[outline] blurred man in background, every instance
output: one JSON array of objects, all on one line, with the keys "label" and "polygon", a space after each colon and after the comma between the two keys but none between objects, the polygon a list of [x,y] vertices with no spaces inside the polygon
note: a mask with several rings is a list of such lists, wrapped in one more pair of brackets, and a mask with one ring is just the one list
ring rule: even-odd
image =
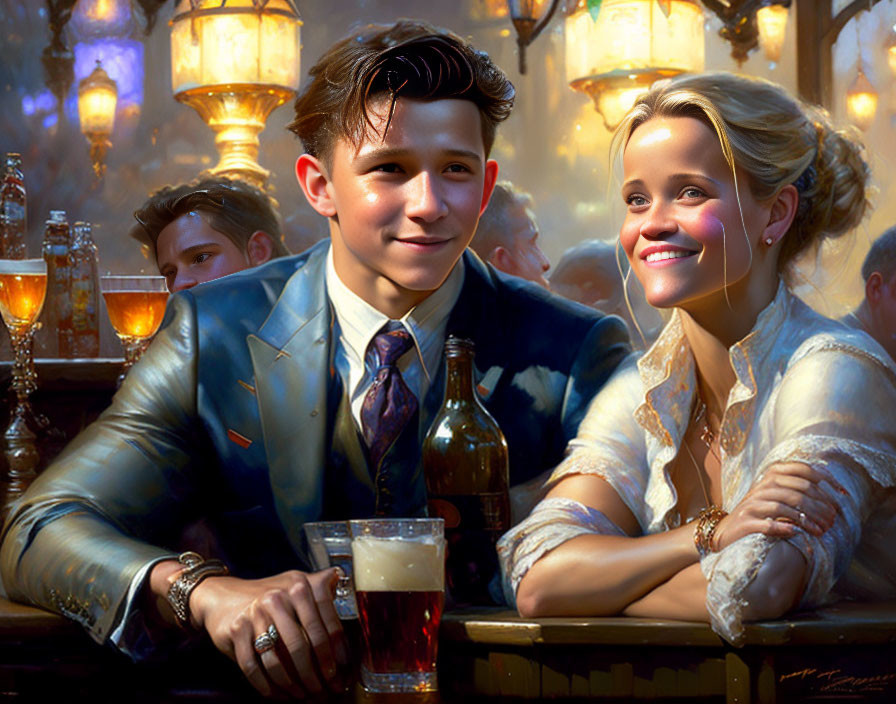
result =
[{"label": "blurred man in background", "polygon": [[532,281],[547,288],[548,283],[544,275],[550,267],[548,259],[537,244],[539,233],[532,209],[532,200],[530,195],[518,189],[507,180],[496,184],[487,208],[481,218],[474,238],[470,246],[482,260],[491,264],[500,271]]},{"label": "blurred man in background", "polygon": [[866,331],[887,351],[890,356],[896,359],[896,225],[886,230],[872,245],[863,263],[861,271],[865,284],[865,297],[856,309],[840,320],[846,324]]}]

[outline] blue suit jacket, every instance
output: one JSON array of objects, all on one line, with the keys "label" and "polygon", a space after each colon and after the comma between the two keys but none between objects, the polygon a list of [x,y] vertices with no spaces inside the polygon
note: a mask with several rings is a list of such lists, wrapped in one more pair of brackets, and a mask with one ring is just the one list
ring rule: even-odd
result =
[{"label": "blue suit jacket", "polygon": [[[6,528],[0,562],[9,595],[64,612],[84,622],[97,639],[105,639],[126,599],[128,585],[150,562],[170,556],[186,522],[207,515],[238,575],[262,575],[301,565],[303,523],[321,516],[327,454],[327,406],[333,317],[325,289],[326,242],[302,254],[221,279],[173,296],[159,334],[100,419],[75,439],[18,503]],[[557,464],[594,394],[629,350],[622,322],[553,296],[533,284],[495,273],[468,251],[465,255],[465,282],[446,329],[476,342],[476,379],[484,378],[491,390],[485,404],[504,430],[510,450],[511,484],[524,481]],[[444,361],[420,410],[420,430],[425,433],[443,398]],[[418,467],[419,445],[407,464]]]}]

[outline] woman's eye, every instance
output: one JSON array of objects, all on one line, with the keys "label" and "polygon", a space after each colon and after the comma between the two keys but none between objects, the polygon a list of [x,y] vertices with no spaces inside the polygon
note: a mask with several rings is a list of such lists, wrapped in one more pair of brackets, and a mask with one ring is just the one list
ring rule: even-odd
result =
[{"label": "woman's eye", "polygon": [[682,194],[685,198],[692,199],[701,198],[705,196],[704,192],[700,188],[690,187],[683,190]]},{"label": "woman's eye", "polygon": [[628,196],[625,200],[626,204],[631,207],[639,207],[647,204],[647,200],[642,195],[636,194]]},{"label": "woman's eye", "polygon": [[193,262],[196,264],[200,264],[206,261],[211,257],[211,253],[198,253],[194,258]]}]

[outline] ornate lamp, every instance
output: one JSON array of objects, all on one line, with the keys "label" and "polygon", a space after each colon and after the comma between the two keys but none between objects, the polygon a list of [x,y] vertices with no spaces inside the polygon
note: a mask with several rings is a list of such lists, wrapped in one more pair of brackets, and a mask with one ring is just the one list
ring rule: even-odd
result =
[{"label": "ornate lamp", "polygon": [[98,181],[102,179],[106,171],[105,156],[111,145],[110,139],[113,131],[118,94],[117,86],[102,67],[101,62],[97,60],[95,69],[86,77],[80,81],[78,88],[78,111],[81,130],[89,142],[91,163]]},{"label": "ornate lamp", "polygon": [[756,23],[759,35],[759,43],[766,57],[773,62],[780,61],[781,51],[784,43],[789,10],[786,4],[769,2],[756,10]]},{"label": "ornate lamp", "polygon": [[566,69],[570,87],[590,95],[608,130],[614,129],[637,98],[656,80],[686,72],[702,71],[704,67],[704,31],[702,10],[695,0],[605,0],[596,19],[592,17],[586,0],[580,0],[566,19]]},{"label": "ornate lamp", "polygon": [[856,77],[847,92],[846,99],[847,112],[850,121],[864,131],[868,130],[874,122],[878,103],[878,94],[866,76],[860,66]]},{"label": "ornate lamp", "polygon": [[560,3],[560,0],[507,0],[512,22],[517,33],[517,42],[519,49],[519,70],[522,75],[526,73],[526,47],[533,42],[550,21]]},{"label": "ornate lamp", "polygon": [[300,75],[300,32],[301,20],[292,0],[178,0],[171,26],[172,82],[175,98],[195,109],[216,134],[215,140],[220,156],[219,163],[209,172],[245,180],[262,187],[270,173],[258,164],[259,135],[272,111],[294,96]]}]

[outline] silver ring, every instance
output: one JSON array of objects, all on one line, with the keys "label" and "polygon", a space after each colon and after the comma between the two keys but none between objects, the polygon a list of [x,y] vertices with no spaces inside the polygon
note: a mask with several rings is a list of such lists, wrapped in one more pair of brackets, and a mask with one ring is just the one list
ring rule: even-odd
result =
[{"label": "silver ring", "polygon": [[254,641],[254,648],[257,654],[261,654],[270,650],[271,650],[280,639],[280,635],[274,624],[271,624],[266,631],[256,637]]},{"label": "silver ring", "polygon": [[799,523],[801,526],[805,524],[806,520],[806,515],[803,511],[799,511]]}]

